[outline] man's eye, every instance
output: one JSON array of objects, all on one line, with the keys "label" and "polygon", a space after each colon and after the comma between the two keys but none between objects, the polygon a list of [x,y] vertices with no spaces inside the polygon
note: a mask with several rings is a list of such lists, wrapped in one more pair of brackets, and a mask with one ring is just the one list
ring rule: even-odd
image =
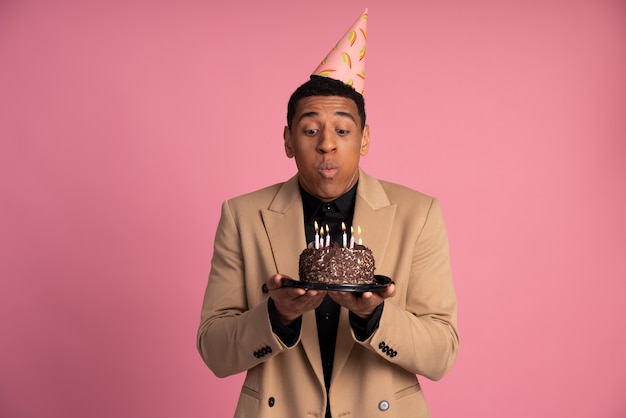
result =
[{"label": "man's eye", "polygon": [[342,129],[337,129],[336,131],[338,135],[343,136],[348,135],[350,131]]},{"label": "man's eye", "polygon": [[305,129],[304,132],[305,134],[310,136],[314,135],[319,131],[316,129]]}]

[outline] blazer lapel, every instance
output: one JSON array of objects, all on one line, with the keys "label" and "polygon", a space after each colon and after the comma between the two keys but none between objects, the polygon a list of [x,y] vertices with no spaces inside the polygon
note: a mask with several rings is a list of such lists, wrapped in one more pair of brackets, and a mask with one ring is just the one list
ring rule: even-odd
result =
[{"label": "blazer lapel", "polygon": [[332,382],[343,368],[347,360],[349,354],[352,350],[352,346],[354,345],[354,340],[352,337],[352,330],[349,321],[349,311],[345,308],[342,307],[339,320],[336,343],[331,382],[332,387]]},{"label": "blazer lapel", "polygon": [[[262,210],[262,216],[266,232],[271,246],[277,273],[285,275],[298,280],[298,271],[299,255],[306,246],[306,238],[304,228],[304,219],[302,201],[296,175],[284,183],[267,209]],[[315,312],[311,311],[302,315],[301,342],[305,352],[322,386],[324,385],[323,374],[319,345]]]},{"label": "blazer lapel", "polygon": [[302,316],[301,339],[301,343],[308,359],[317,377],[321,387],[325,386],[324,379],[323,368],[321,358],[315,311],[309,311]]},{"label": "blazer lapel", "polygon": [[298,279],[298,265],[299,255],[306,245],[306,239],[304,229],[304,219],[302,201],[300,195],[297,177],[296,175],[284,183],[267,209],[262,210],[262,216],[266,232],[271,246],[277,273],[289,276],[294,279]]},{"label": "blazer lapel", "polygon": [[362,230],[362,238],[363,244],[372,250],[377,266],[382,265],[391,234],[394,219],[396,210],[396,205],[390,202],[381,184],[375,179],[366,174],[361,170],[357,192],[357,196],[353,221],[353,226],[360,226]]}]

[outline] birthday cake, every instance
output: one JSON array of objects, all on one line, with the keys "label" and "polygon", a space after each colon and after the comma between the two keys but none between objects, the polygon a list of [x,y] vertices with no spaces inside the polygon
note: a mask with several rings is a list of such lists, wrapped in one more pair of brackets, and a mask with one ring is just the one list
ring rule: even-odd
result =
[{"label": "birthday cake", "polygon": [[317,249],[313,248],[307,248],[300,254],[299,263],[299,276],[301,281],[311,283],[363,285],[376,283],[374,276],[375,263],[372,251],[365,246],[356,244],[353,248],[341,247],[335,242],[325,247]]}]

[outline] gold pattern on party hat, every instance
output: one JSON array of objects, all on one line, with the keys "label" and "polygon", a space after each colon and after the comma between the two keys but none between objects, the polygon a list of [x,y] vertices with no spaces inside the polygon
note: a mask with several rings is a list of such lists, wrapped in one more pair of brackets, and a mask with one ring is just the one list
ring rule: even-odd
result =
[{"label": "gold pattern on party hat", "polygon": [[361,16],[356,20],[352,26],[337,43],[311,75],[328,77],[339,80],[352,87],[359,93],[364,94],[366,45],[367,31],[368,10],[366,8]]}]

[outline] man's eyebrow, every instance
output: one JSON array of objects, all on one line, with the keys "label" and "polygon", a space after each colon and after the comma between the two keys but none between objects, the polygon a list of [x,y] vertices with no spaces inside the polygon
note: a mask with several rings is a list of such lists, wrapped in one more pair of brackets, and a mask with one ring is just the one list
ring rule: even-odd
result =
[{"label": "man's eyebrow", "polygon": [[349,118],[356,124],[357,122],[353,115],[350,113],[348,112],[338,111],[334,113],[336,114],[335,115]]},{"label": "man's eyebrow", "polygon": [[312,112],[307,112],[300,115],[297,121],[298,122],[299,122],[303,119],[309,117],[314,117],[319,115],[318,112],[310,111]]}]

